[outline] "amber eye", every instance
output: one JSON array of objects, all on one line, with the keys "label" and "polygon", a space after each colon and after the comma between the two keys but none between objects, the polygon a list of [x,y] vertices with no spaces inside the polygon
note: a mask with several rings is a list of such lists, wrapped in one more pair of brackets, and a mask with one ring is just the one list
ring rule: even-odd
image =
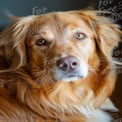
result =
[{"label": "amber eye", "polygon": [[39,38],[36,42],[37,45],[40,46],[46,46],[47,44],[46,40],[42,38],[40,40]]},{"label": "amber eye", "polygon": [[77,40],[81,40],[85,38],[86,37],[85,34],[81,33],[77,33],[79,34],[76,34],[76,38]]}]

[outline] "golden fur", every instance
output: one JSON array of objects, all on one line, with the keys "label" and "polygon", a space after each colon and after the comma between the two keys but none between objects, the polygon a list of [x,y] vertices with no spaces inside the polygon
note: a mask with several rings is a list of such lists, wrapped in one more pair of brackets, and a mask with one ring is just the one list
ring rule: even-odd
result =
[{"label": "golden fur", "polygon": [[[114,89],[116,77],[116,73],[112,68],[114,65],[112,61],[112,52],[113,48],[119,44],[120,38],[121,33],[119,29],[119,26],[110,21],[105,17],[99,16],[98,12],[89,10],[83,10],[81,11],[57,12],[35,16],[30,16],[21,18],[17,18],[14,22],[3,31],[0,37],[0,83],[2,84],[0,90],[0,122],[46,122],[53,122],[57,121],[66,122],[99,122],[101,119],[105,122],[109,122],[111,118],[101,109],[114,109],[113,105],[109,99],[109,97]],[[54,76],[60,71],[55,71],[56,63],[59,59],[68,55],[72,55],[78,58],[80,62],[84,61],[88,67],[88,75],[84,78],[80,78],[75,81],[67,82],[58,79]],[[73,36],[77,33],[80,33],[80,30],[88,36],[83,40],[78,40]],[[37,40],[43,37],[43,38],[47,40],[47,46],[41,46],[37,45]]]}]

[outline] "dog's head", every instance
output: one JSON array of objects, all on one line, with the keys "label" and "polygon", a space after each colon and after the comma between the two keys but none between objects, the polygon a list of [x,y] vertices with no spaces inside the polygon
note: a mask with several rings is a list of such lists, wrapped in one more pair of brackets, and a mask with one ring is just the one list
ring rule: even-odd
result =
[{"label": "dog's head", "polygon": [[97,15],[97,12],[93,11],[72,11],[68,12],[59,12],[51,13],[43,15],[35,16],[30,16],[17,19],[16,21],[5,30],[1,36],[0,43],[1,52],[6,59],[9,66],[8,71],[17,69],[21,67],[28,67],[29,71],[37,81],[41,77],[48,76],[48,80],[59,81],[67,81],[65,82],[73,81],[87,77],[89,73],[90,69],[99,69],[100,61],[100,57],[104,58],[106,62],[110,64],[112,59],[111,58],[111,53],[113,49],[117,45],[120,40],[120,33],[119,27],[111,22],[106,18]]}]

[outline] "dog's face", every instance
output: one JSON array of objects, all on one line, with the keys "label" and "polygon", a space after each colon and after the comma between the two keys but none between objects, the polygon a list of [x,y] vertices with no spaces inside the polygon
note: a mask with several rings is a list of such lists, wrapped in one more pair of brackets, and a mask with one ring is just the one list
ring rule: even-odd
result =
[{"label": "dog's face", "polygon": [[60,80],[65,81],[72,81],[76,80],[80,78],[85,78],[88,74],[88,65],[90,58],[94,56],[95,51],[95,47],[94,34],[87,24],[86,25],[85,20],[81,19],[78,15],[65,13],[59,13],[57,14],[50,14],[45,16],[41,16],[36,19],[38,25],[35,24],[35,27],[37,27],[37,32],[33,33],[32,32],[33,27],[29,30],[27,38],[26,36],[26,43],[28,51],[29,59],[30,64],[32,68],[37,67],[41,69],[45,74],[41,73],[44,75],[48,74],[53,75],[55,80],[58,81]]},{"label": "dog's face", "polygon": [[97,16],[95,11],[72,11],[70,12],[59,12],[51,13],[43,15],[35,16],[31,16],[18,19],[15,23],[6,29],[2,36],[1,43],[0,45],[3,47],[5,55],[7,58],[10,65],[10,69],[16,69],[23,66],[29,67],[29,71],[34,79],[38,80],[43,77],[51,77],[44,80],[61,81],[65,81],[67,82],[82,79],[88,76],[90,69],[98,69],[100,64],[100,54],[109,64],[111,61],[111,53],[113,49],[118,43],[120,39],[120,32],[116,24],[114,24],[107,20],[106,18]]}]

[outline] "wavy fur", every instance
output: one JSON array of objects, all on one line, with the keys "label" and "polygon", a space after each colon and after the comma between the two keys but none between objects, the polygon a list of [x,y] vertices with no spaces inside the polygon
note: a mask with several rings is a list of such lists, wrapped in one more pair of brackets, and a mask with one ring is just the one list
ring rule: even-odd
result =
[{"label": "wavy fur", "polygon": [[[5,84],[0,90],[0,122],[41,122],[46,121],[53,122],[57,120],[59,121],[72,122],[99,122],[101,119],[105,122],[111,121],[111,117],[101,109],[104,109],[111,109],[116,110],[110,100],[108,100],[114,89],[116,78],[116,72],[112,68],[114,65],[112,61],[112,51],[118,44],[120,40],[121,31],[119,30],[119,26],[110,21],[105,17],[99,16],[98,12],[89,10],[84,10],[80,11],[60,12],[51,13],[43,15],[19,18],[12,24],[5,29],[2,33],[0,37],[0,51],[1,59],[0,82],[4,80]],[[56,38],[60,39],[59,36],[63,29],[61,29],[69,23],[73,23],[73,29],[76,24],[75,20],[77,19],[88,26],[89,30],[88,30],[92,36],[92,44],[93,48],[88,57],[89,72],[87,77],[73,82],[65,82],[61,80],[57,81],[54,76],[54,72],[47,73],[54,67],[55,63],[51,64],[46,64],[47,68],[46,75],[43,74],[44,70],[44,60],[47,56],[52,59],[60,55],[65,52],[64,49],[60,43],[55,43],[57,44],[53,49],[47,48],[49,49],[38,51],[41,49],[35,50],[39,47],[33,48],[35,38],[33,36],[39,33],[41,28],[45,28],[49,25],[56,23],[56,26],[52,26],[52,32],[57,34]],[[69,47],[70,43],[67,47],[67,53],[74,53],[75,51]],[[65,17],[71,17],[71,20],[66,20]],[[76,41],[73,46],[77,46]],[[52,81],[47,78],[51,77]],[[50,50],[47,53],[46,50]],[[59,28],[55,28],[58,26]]]}]

